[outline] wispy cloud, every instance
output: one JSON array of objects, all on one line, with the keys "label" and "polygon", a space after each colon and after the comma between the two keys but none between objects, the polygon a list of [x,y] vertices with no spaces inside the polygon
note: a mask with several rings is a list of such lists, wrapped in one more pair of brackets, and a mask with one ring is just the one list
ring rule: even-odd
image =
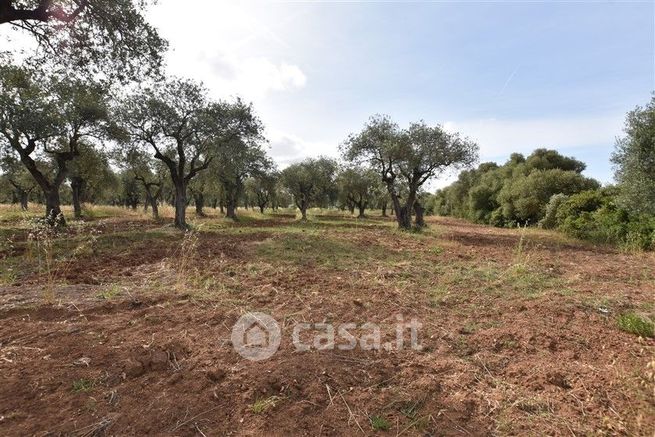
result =
[{"label": "wispy cloud", "polygon": [[520,67],[521,66],[517,66],[512,72],[507,79],[498,94],[499,96],[503,94],[505,90],[514,77],[518,71]]}]

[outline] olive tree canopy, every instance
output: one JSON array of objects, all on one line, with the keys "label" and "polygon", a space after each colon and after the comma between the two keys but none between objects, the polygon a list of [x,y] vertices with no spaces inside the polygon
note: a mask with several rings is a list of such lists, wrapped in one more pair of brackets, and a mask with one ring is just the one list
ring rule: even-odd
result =
[{"label": "olive tree canopy", "polygon": [[94,73],[100,73],[121,79],[137,79],[159,71],[168,43],[160,37],[155,28],[148,23],[143,14],[146,7],[154,1],[147,0],[0,0],[0,26],[12,26],[21,31],[34,37],[38,43],[41,54],[50,60],[66,66],[71,70],[83,70]]},{"label": "olive tree canopy", "polygon": [[[440,125],[430,126],[422,121],[413,123],[406,129],[402,130],[387,116],[378,115],[371,118],[360,133],[350,135],[340,148],[346,161],[366,163],[376,170],[389,191],[399,228],[410,229],[412,222],[412,213],[416,213],[417,217],[416,226],[422,226],[422,206],[417,201],[420,188],[429,180],[439,175],[446,170],[464,168],[474,163],[477,159],[478,145],[456,133],[446,132]],[[406,190],[406,195],[401,195],[401,190]]]}]

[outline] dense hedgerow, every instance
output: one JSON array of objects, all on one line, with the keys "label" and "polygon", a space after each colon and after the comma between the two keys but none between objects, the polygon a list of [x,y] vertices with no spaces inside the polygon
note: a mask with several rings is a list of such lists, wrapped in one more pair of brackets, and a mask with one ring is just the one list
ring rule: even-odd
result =
[{"label": "dense hedgerow", "polygon": [[500,227],[511,227],[519,225],[537,225],[546,229],[558,229],[571,236],[599,243],[618,245],[627,249],[651,250],[655,248],[655,217],[626,207],[620,200],[621,189],[612,186],[601,188],[598,182],[581,174],[585,167],[580,161],[562,156],[557,151],[538,149],[527,158],[515,153],[503,166],[492,163],[486,163],[473,170],[462,172],[454,184],[437,192],[428,202],[429,210],[434,214],[455,216]]},{"label": "dense hedgerow", "polygon": [[505,165],[499,166],[494,163],[483,163],[476,169],[462,172],[456,182],[443,190],[439,190],[431,200],[430,204],[432,213],[444,215],[451,215],[497,226],[514,226],[518,224],[536,224],[545,217],[547,204],[553,195],[560,194],[570,195],[586,190],[599,188],[600,184],[596,181],[582,175],[585,164],[572,158],[562,156],[556,150],[538,149],[526,158],[520,154],[513,154]]},{"label": "dense hedgerow", "polygon": [[631,212],[619,206],[617,200],[617,190],[614,186],[602,189],[585,191],[565,198],[553,196],[548,206],[549,209],[555,209],[555,227],[572,236],[601,243],[607,243],[619,245],[627,249],[634,249],[651,250],[655,248],[655,217],[640,213]]}]

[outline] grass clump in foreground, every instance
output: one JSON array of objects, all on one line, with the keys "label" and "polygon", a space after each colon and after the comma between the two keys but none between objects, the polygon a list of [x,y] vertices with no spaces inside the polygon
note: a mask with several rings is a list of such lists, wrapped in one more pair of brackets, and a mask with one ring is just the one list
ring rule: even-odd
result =
[{"label": "grass clump in foreground", "polygon": [[620,329],[627,332],[644,337],[655,337],[655,324],[652,322],[634,313],[627,313],[619,316],[617,322]]},{"label": "grass clump in foreground", "polygon": [[264,413],[266,411],[274,407],[279,403],[282,398],[278,396],[270,396],[272,397],[257,400],[251,405],[251,409],[253,413],[258,414]]},{"label": "grass clump in foreground", "polygon": [[390,429],[391,425],[384,417],[378,416],[371,416],[370,418],[370,422],[373,429],[377,431],[386,431]]},{"label": "grass clump in foreground", "polygon": [[89,380],[85,379],[78,379],[80,380],[73,381],[72,388],[75,393],[86,392],[90,391],[93,387],[93,382]]}]

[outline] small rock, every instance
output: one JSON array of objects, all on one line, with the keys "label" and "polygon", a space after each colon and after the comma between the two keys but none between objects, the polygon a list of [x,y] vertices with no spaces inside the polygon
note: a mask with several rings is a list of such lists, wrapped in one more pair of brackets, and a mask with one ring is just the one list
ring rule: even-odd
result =
[{"label": "small rock", "polygon": [[151,369],[156,370],[164,370],[168,368],[169,357],[167,353],[163,351],[153,351],[151,357],[150,361],[150,365]]},{"label": "small rock", "polygon": [[81,357],[73,362],[74,365],[79,366],[86,366],[88,367],[91,361],[91,359],[87,357]]},{"label": "small rock", "polygon": [[125,374],[129,377],[138,377],[144,374],[145,370],[141,362],[136,361],[131,359],[126,362],[125,367]]}]

